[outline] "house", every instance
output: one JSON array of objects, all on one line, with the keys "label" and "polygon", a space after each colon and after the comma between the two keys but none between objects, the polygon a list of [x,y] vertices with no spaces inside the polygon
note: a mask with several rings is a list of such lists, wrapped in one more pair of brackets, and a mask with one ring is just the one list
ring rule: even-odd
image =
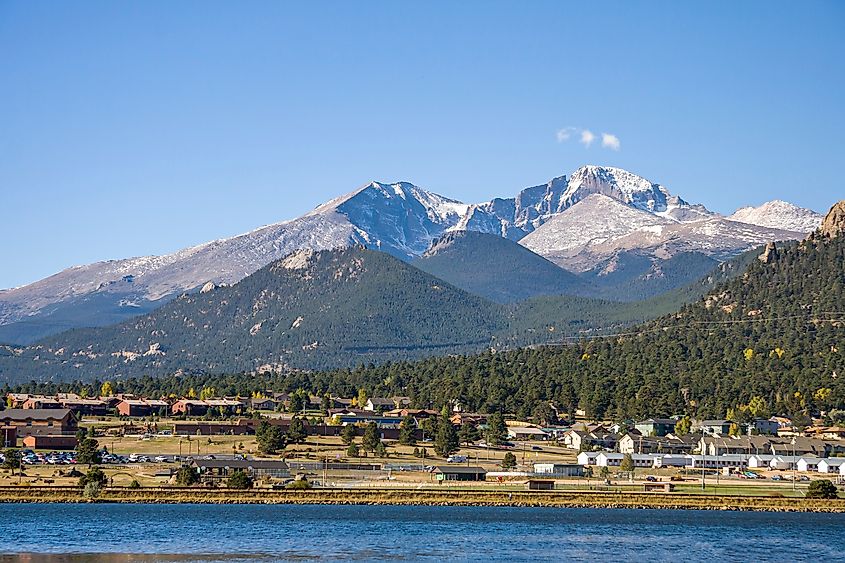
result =
[{"label": "house", "polygon": [[588,452],[580,452],[577,457],[577,464],[584,466],[591,466],[596,465],[596,459],[598,455],[598,452]]},{"label": "house", "polygon": [[817,467],[817,471],[820,473],[831,474],[839,473],[841,467],[845,462],[845,458],[824,458],[818,462]]},{"label": "house", "polygon": [[769,469],[771,466],[771,461],[776,457],[772,454],[755,454],[748,457],[748,467],[756,469]]},{"label": "house", "polygon": [[568,448],[581,451],[588,449],[595,448],[612,449],[616,447],[617,439],[617,435],[609,432],[603,429],[589,430],[580,430],[572,429],[563,436],[563,445]]},{"label": "house", "polygon": [[526,427],[508,427],[508,437],[514,439],[522,441],[529,440],[544,440],[548,439],[548,435],[540,428]]},{"label": "house", "polygon": [[577,464],[558,463],[550,462],[546,462],[542,463],[533,463],[533,470],[535,474],[550,475],[566,477],[580,477],[584,475],[583,465]]},{"label": "house", "polygon": [[633,433],[629,433],[618,440],[617,447],[619,453],[640,453],[687,454],[692,452],[695,448],[697,444],[696,440],[691,437],[678,437],[671,435],[660,437],[648,437]]},{"label": "house", "polygon": [[487,423],[488,417],[486,414],[462,412],[457,412],[452,415],[450,419],[453,425],[460,426],[465,423],[469,423],[477,425],[483,425]]},{"label": "house", "polygon": [[769,467],[772,469],[783,470],[790,470],[796,468],[797,461],[800,459],[800,456],[775,455],[769,463]]},{"label": "house", "polygon": [[131,417],[145,417],[159,414],[163,409],[167,409],[168,403],[162,400],[134,399],[121,399],[115,407],[119,415]]},{"label": "house", "polygon": [[58,400],[52,397],[36,396],[32,396],[23,403],[22,408],[25,409],[60,409],[64,408]]},{"label": "house", "polygon": [[704,420],[694,424],[693,429],[699,431],[704,434],[711,435],[725,435],[729,434],[732,422],[728,420]]},{"label": "house", "polygon": [[222,399],[207,399],[205,402],[207,406],[207,409],[211,409],[224,415],[233,415],[242,412],[245,405],[240,399],[224,398]]},{"label": "house", "polygon": [[227,478],[237,471],[242,471],[254,479],[269,478],[276,478],[285,479],[290,477],[290,470],[288,464],[283,460],[216,459],[212,460],[204,459],[194,459],[191,464],[204,480],[215,481]]},{"label": "house", "polygon": [[255,410],[276,411],[277,404],[275,400],[271,398],[252,398],[250,401],[250,409]]},{"label": "house", "polygon": [[402,396],[395,396],[391,398],[394,404],[395,408],[409,408],[412,402],[410,397]]},{"label": "house", "polygon": [[776,436],[780,427],[779,421],[772,419],[756,419],[750,424],[753,431],[760,435],[769,435]]},{"label": "house", "polygon": [[6,396],[6,403],[9,408],[13,408],[18,409],[23,407],[23,405],[32,395],[24,393],[8,393]]},{"label": "house", "polygon": [[0,427],[12,426],[16,428],[17,437],[25,437],[35,433],[51,434],[75,433],[78,428],[77,419],[69,409],[54,409],[7,409],[0,412]]},{"label": "house", "polygon": [[802,456],[796,463],[796,469],[801,472],[814,472],[818,470],[818,465],[821,460],[820,458],[808,456]]},{"label": "house", "polygon": [[32,434],[27,436],[23,440],[23,446],[30,449],[68,450],[76,448],[78,441],[76,436],[72,434]]},{"label": "house", "polygon": [[431,471],[435,476],[437,480],[441,482],[446,481],[486,481],[486,471],[480,467],[452,466],[436,466]]},{"label": "house", "polygon": [[108,404],[104,401],[99,399],[77,398],[66,397],[58,399],[62,406],[69,409],[79,416],[104,416],[109,414]]},{"label": "house", "polygon": [[397,408],[383,413],[386,416],[393,416],[402,418],[409,416],[415,419],[418,423],[423,420],[429,418],[439,416],[439,412],[434,410],[426,409]]},{"label": "house", "polygon": [[187,416],[204,416],[208,411],[209,405],[205,400],[187,399],[181,399],[172,404],[171,411],[174,415],[183,414]]},{"label": "house", "polygon": [[676,420],[664,418],[649,418],[634,425],[635,429],[642,435],[647,437],[652,436],[662,437],[675,431]]},{"label": "house", "polygon": [[384,411],[394,409],[395,405],[393,400],[389,398],[369,398],[364,408],[365,410],[373,412],[378,411]]}]

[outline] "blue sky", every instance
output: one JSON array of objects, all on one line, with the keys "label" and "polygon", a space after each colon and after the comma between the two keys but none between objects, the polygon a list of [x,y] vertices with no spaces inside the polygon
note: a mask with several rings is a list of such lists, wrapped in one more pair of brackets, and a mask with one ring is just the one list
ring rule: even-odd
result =
[{"label": "blue sky", "polygon": [[[620,166],[667,185],[672,192],[721,212],[779,197],[821,211],[845,195],[841,175],[845,122],[845,3],[839,2],[476,2],[443,3],[367,2],[290,3],[276,2],[0,2],[0,239],[4,243],[0,287],[20,286],[72,265],[99,260],[165,252],[293,217],[370,180],[407,180],[453,198],[474,202],[511,194],[588,163]],[[582,128],[598,136],[588,148],[579,142]],[[558,143],[558,130],[575,127],[570,139]]]}]

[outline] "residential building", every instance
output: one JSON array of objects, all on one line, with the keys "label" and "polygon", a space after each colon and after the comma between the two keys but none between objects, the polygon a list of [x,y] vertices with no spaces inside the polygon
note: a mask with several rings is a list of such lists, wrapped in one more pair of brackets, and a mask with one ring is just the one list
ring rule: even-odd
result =
[{"label": "residential building", "polygon": [[583,451],[579,453],[577,457],[577,464],[584,466],[592,466],[596,465],[596,459],[598,455],[598,452]]},{"label": "residential building", "polygon": [[547,440],[548,436],[542,429],[531,427],[516,427],[512,426],[508,428],[508,436],[510,439],[514,439],[522,441],[529,440]]},{"label": "residential building", "polygon": [[65,407],[55,398],[42,396],[32,396],[23,403],[22,408],[25,409],[61,409]]},{"label": "residential building", "polygon": [[820,458],[812,456],[801,456],[796,463],[796,469],[801,472],[814,472],[818,470],[818,465],[821,460]]},{"label": "residential building", "polygon": [[373,412],[378,411],[380,412],[394,409],[395,405],[393,399],[387,398],[369,398],[364,408],[365,410]]},{"label": "residential building", "polygon": [[67,450],[71,450],[76,448],[78,442],[77,437],[73,434],[32,434],[25,437],[22,442],[24,447],[32,449]]},{"label": "residential building", "polygon": [[252,398],[250,401],[250,409],[255,410],[276,411],[277,402],[272,398]]},{"label": "residential building", "polygon": [[677,421],[673,419],[661,418],[650,418],[635,424],[635,429],[643,436],[649,437],[654,436],[661,437],[674,432],[675,426]]},{"label": "residential building", "polygon": [[160,414],[162,411],[166,412],[169,405],[166,401],[162,400],[146,399],[121,399],[115,407],[119,415],[131,417],[145,417]]},{"label": "residential building", "polygon": [[69,409],[79,416],[104,416],[109,414],[109,409],[108,404],[104,401],[99,399],[77,398],[66,397],[59,399],[61,405],[65,408]]},{"label": "residential building", "polygon": [[845,458],[826,458],[819,461],[817,465],[817,471],[820,473],[830,474],[834,474],[839,473],[841,467],[845,462]]},{"label": "residential building", "polygon": [[7,409],[0,412],[0,427],[12,426],[16,428],[17,437],[25,437],[35,433],[51,434],[75,433],[78,428],[77,419],[69,409],[54,409]]},{"label": "residential building", "polygon": [[704,421],[697,422],[693,424],[693,430],[709,435],[728,435],[732,424],[732,422],[728,420],[702,420]]}]

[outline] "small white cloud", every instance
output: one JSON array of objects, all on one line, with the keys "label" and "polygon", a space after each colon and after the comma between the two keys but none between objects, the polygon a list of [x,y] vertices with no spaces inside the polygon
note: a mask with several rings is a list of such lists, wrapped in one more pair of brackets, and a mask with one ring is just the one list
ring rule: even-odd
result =
[{"label": "small white cloud", "polygon": [[585,129],[581,131],[581,137],[580,141],[585,147],[589,148],[595,139],[595,134],[589,130]]},{"label": "small white cloud", "polygon": [[602,147],[609,148],[617,152],[620,148],[620,141],[618,137],[612,134],[606,133],[602,133],[602,142],[601,140]]},{"label": "small white cloud", "polygon": [[572,133],[578,130],[574,127],[566,127],[558,130],[556,134],[557,142],[560,143],[567,141],[571,138]]}]

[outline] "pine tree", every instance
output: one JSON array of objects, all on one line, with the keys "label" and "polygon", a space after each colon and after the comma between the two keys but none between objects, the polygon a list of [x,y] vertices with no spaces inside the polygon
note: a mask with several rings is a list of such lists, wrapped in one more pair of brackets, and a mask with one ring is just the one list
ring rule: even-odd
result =
[{"label": "pine tree", "polygon": [[399,442],[401,445],[412,446],[416,444],[416,438],[415,434],[416,430],[416,424],[414,419],[410,416],[405,416],[400,424]]},{"label": "pine tree", "polygon": [[463,422],[458,433],[459,438],[459,442],[466,445],[470,445],[480,439],[480,433],[476,425],[469,422]]},{"label": "pine tree", "polygon": [[288,442],[297,444],[304,442],[307,436],[307,430],[302,420],[295,415],[291,420],[286,436]]},{"label": "pine tree", "polygon": [[344,444],[348,446],[348,445],[352,444],[356,435],[356,429],[354,425],[348,424],[343,427],[341,434],[341,438]]},{"label": "pine tree", "polygon": [[497,446],[503,443],[507,438],[507,428],[504,419],[500,413],[494,413],[488,417],[488,427],[485,432],[485,439],[490,446]]},{"label": "pine tree", "polygon": [[380,442],[380,439],[377,426],[375,422],[371,422],[366,425],[362,441],[362,447],[370,452],[374,452]]},{"label": "pine tree", "polygon": [[458,436],[454,426],[449,421],[445,421],[439,425],[434,445],[435,453],[440,456],[447,457],[455,452],[459,450]]}]

